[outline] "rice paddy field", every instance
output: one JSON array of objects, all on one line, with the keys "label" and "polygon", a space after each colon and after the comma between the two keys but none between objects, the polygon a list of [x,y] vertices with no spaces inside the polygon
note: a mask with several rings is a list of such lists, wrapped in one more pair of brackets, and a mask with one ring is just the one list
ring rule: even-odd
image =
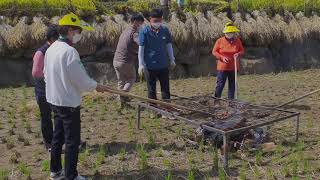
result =
[{"label": "rice paddy field", "polygon": [[[160,0],[0,0],[0,15],[5,15],[9,16],[16,15],[31,15],[42,14],[51,16],[54,15],[59,15],[71,10],[82,16],[91,16],[105,14],[111,15],[124,12],[124,10],[130,9],[130,11],[143,12],[149,11],[152,8],[160,6]],[[193,12],[211,10],[218,12],[223,12],[230,7],[235,12],[240,10],[246,12],[251,12],[255,10],[266,10],[275,13],[280,13],[286,11],[296,13],[300,11],[308,13],[320,11],[320,0],[229,0],[185,0],[185,12]],[[176,1],[171,1],[171,6],[174,11],[177,7]]]},{"label": "rice paddy field", "polygon": [[[232,153],[230,164],[231,168],[230,174],[226,175],[221,167],[220,159],[220,152],[205,144],[201,143],[195,145],[188,140],[194,132],[194,128],[180,121],[164,119],[147,111],[142,112],[142,129],[136,129],[135,124],[136,110],[132,108],[120,109],[115,96],[107,93],[101,94],[94,92],[84,95],[81,112],[82,124],[81,136],[86,145],[81,151],[78,165],[79,173],[91,179],[167,179],[189,180],[200,179],[319,179],[320,173],[320,95],[316,94],[286,107],[291,110],[301,112],[300,142],[294,142],[294,124],[290,122],[285,122],[273,125],[270,130],[271,140],[278,146],[272,151],[266,152],[262,150],[253,151],[249,149]],[[48,179],[49,169],[49,155],[44,148],[40,129],[39,112],[32,87],[21,87],[17,88],[0,88],[0,148],[2,152],[0,156],[0,179]],[[320,88],[320,70],[311,70],[261,75],[240,75],[240,99],[257,104],[275,106],[311,91]],[[215,85],[215,77],[202,77],[176,80],[171,80],[171,88],[172,94],[184,96],[192,96],[212,93]],[[132,93],[146,96],[146,83],[136,83]],[[115,83],[110,85],[115,87]]]}]

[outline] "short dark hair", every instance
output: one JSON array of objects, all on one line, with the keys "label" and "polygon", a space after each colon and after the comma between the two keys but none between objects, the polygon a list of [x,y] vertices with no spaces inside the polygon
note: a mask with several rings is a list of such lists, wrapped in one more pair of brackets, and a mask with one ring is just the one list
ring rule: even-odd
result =
[{"label": "short dark hair", "polygon": [[162,18],[163,16],[163,11],[160,9],[153,9],[150,13],[150,17],[153,18]]},{"label": "short dark hair", "polygon": [[72,28],[74,30],[78,30],[82,31],[83,30],[79,27],[73,26],[66,25],[62,26],[59,26],[58,30],[59,34],[59,35],[63,36],[67,36],[68,34],[69,29]]},{"label": "short dark hair", "polygon": [[49,25],[47,31],[46,36],[46,40],[49,41],[54,41],[58,39],[59,37],[58,26],[56,25]]},{"label": "short dark hair", "polygon": [[132,23],[136,21],[139,22],[144,22],[144,18],[143,15],[136,13],[138,14],[133,14],[130,19],[131,24]]}]

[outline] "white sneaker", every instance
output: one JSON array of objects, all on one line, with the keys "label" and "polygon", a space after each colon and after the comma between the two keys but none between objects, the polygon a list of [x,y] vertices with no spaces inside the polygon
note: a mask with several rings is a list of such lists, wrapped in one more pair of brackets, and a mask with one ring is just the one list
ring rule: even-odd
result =
[{"label": "white sneaker", "polygon": [[61,180],[65,178],[64,172],[62,171],[58,172],[51,172],[50,175],[50,180]]},{"label": "white sneaker", "polygon": [[80,175],[79,175],[73,180],[86,180],[88,179],[84,177]]}]

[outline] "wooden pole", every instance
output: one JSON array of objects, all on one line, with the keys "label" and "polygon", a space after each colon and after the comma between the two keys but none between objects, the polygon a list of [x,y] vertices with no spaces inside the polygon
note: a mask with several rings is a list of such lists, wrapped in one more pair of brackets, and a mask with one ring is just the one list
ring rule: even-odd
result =
[{"label": "wooden pole", "polygon": [[236,58],[234,59],[235,71],[235,99],[237,100],[239,95],[238,82],[238,74],[237,70],[238,72],[237,64],[238,58]]},{"label": "wooden pole", "polygon": [[287,105],[295,102],[307,97],[316,93],[320,92],[320,89],[316,90],[315,90],[309,93],[299,97],[290,101],[277,106],[274,108],[280,108]]},{"label": "wooden pole", "polygon": [[214,114],[204,111],[199,110],[192,108],[190,108],[183,106],[162,101],[152,99],[139,96],[122,91],[113,89],[109,87],[105,86],[104,86],[103,90],[106,92],[112,93],[113,94],[117,94],[121,96],[127,97],[140,100],[144,102],[147,102],[161,105],[167,107],[175,108],[178,109],[182,109],[190,111],[192,111],[200,113],[209,115],[214,116]]}]

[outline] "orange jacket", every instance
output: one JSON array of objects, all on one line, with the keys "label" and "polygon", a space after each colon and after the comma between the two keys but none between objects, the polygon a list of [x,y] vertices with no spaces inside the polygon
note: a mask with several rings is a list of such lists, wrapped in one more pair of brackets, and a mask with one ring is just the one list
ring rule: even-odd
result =
[{"label": "orange jacket", "polygon": [[[217,65],[217,70],[220,71],[234,71],[235,69],[234,60],[234,56],[237,52],[240,56],[244,54],[244,48],[240,39],[241,38],[237,38],[233,41],[235,42],[231,42],[224,37],[221,38],[217,40],[213,49],[212,53],[217,59],[218,60]],[[226,63],[222,61],[223,57],[225,57],[229,59],[229,63]],[[238,71],[240,67],[240,66],[238,60],[237,66]]]}]

